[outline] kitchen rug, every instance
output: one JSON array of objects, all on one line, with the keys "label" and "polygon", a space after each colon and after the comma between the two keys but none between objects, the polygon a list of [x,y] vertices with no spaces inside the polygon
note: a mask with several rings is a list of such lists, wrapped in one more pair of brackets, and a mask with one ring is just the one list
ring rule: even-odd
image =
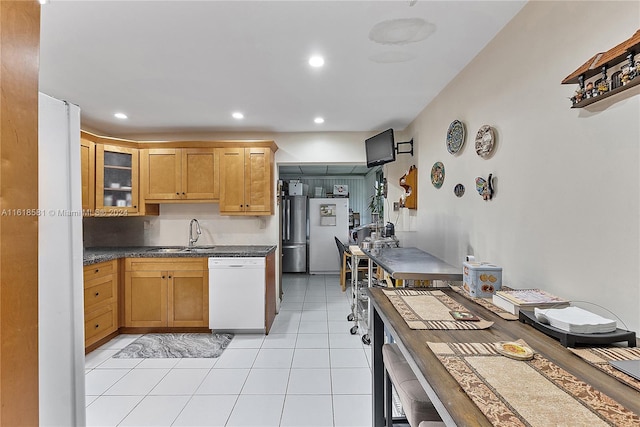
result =
[{"label": "kitchen rug", "polygon": [[534,427],[563,426],[581,427],[618,426],[640,426],[640,416],[628,410],[608,396],[600,392],[548,360],[539,354],[535,354],[533,359],[526,361],[515,360],[501,355],[497,352],[494,343],[426,343],[465,392],[494,426],[505,427],[525,426]]},{"label": "kitchen rug", "polygon": [[613,377],[639,391],[640,391],[640,381],[627,374],[612,367],[608,362],[615,360],[640,360],[640,347],[598,347],[596,348],[567,348],[588,363]]},{"label": "kitchen rug", "polygon": [[[457,293],[469,300],[477,304],[482,306],[505,320],[518,320],[519,317],[497,306],[492,303],[491,299],[487,298],[476,298],[472,297],[460,286],[450,285],[450,288]],[[512,289],[505,286],[502,286],[502,290],[510,290]]]},{"label": "kitchen rug", "polygon": [[161,334],[146,334],[124,348],[114,355],[113,358],[215,358],[220,356],[233,337],[233,334],[191,333],[165,333]]},{"label": "kitchen rug", "polygon": [[460,321],[452,318],[450,311],[469,312],[466,308],[452,299],[443,292],[438,290],[433,291],[419,290],[403,288],[390,290],[383,288],[383,293],[387,296],[396,309],[411,329],[456,330],[475,330],[488,328],[494,323],[483,319],[476,321]]}]

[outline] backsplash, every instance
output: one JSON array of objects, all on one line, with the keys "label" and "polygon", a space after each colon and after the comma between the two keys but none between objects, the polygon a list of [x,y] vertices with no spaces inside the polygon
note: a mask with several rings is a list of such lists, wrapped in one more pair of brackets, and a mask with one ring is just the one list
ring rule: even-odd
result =
[{"label": "backsplash", "polygon": [[144,246],[144,223],[145,217],[132,217],[128,218],[83,218],[83,243],[84,247],[108,246]]},{"label": "backsplash", "polygon": [[82,221],[84,226],[83,235],[85,247],[102,246],[186,246],[188,242],[190,220],[195,217],[200,224],[202,234],[195,245],[272,245],[277,243],[277,229],[271,230],[272,225],[277,224],[275,216],[220,216],[218,204],[160,204],[160,216],[120,218],[86,218]]}]

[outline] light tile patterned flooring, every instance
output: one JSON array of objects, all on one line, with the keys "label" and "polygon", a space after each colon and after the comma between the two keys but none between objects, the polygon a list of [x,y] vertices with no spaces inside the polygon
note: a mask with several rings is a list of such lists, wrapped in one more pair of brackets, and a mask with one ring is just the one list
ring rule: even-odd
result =
[{"label": "light tile patterned flooring", "polygon": [[269,335],[236,335],[221,357],[212,359],[114,359],[110,357],[136,339],[139,335],[121,335],[86,356],[86,413],[88,426],[272,426],[371,427],[371,358],[370,347],[361,343],[360,335],[350,335],[351,324],[346,319],[351,310],[347,294],[340,291],[338,275],[283,275],[284,296],[281,307]]}]

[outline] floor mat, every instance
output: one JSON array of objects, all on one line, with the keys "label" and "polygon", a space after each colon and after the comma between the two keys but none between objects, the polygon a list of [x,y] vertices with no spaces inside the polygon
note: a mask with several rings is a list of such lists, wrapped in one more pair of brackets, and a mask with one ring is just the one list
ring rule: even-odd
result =
[{"label": "floor mat", "polygon": [[165,334],[148,334],[144,335],[114,355],[113,358],[216,358],[220,356],[233,337],[233,334],[191,333],[169,333]]}]

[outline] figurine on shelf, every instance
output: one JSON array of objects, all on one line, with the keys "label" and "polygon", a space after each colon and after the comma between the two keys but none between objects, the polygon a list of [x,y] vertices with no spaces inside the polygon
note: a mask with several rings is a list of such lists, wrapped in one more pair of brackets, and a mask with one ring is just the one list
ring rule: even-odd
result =
[{"label": "figurine on shelf", "polygon": [[606,80],[602,80],[598,85],[597,88],[598,94],[604,94],[604,93],[608,92],[609,88],[608,82]]},{"label": "figurine on shelf", "polygon": [[580,102],[584,99],[585,95],[585,91],[582,87],[578,87],[575,92],[574,99],[575,97],[575,103],[579,103]]},{"label": "figurine on shelf", "polygon": [[588,82],[586,86],[586,98],[590,98],[593,96],[593,92],[594,86],[592,82]]},{"label": "figurine on shelf", "polygon": [[[622,69],[621,80],[623,86],[627,84],[632,78],[632,67],[627,66]],[[635,75],[635,68],[634,70],[633,69]]]}]

